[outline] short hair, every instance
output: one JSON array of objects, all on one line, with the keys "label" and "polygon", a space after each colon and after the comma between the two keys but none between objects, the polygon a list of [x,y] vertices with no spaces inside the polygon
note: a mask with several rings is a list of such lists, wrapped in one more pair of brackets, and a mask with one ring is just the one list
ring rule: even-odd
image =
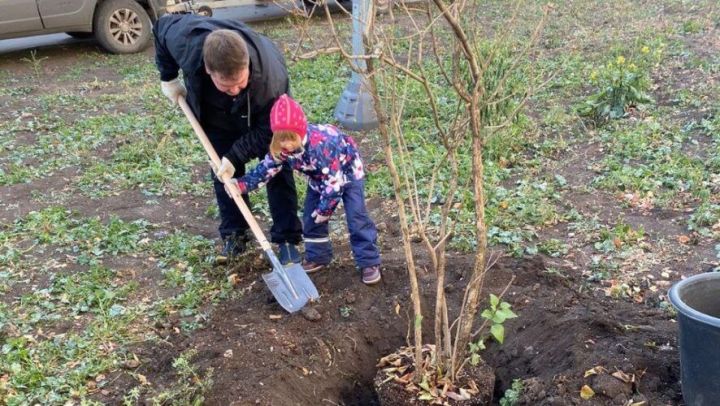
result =
[{"label": "short hair", "polygon": [[205,37],[203,48],[203,58],[206,69],[227,78],[233,78],[241,71],[249,67],[249,58],[247,46],[245,41],[239,33],[228,29],[221,29],[212,32]]},{"label": "short hair", "polygon": [[273,135],[269,149],[271,156],[276,160],[280,161],[282,149],[279,143],[286,141],[294,141],[294,151],[303,146],[301,136],[291,131],[275,131]]}]

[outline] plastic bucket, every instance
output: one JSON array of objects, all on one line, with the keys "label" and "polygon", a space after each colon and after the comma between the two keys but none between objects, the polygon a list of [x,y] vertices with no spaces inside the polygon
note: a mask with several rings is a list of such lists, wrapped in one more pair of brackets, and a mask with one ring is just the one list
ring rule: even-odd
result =
[{"label": "plastic bucket", "polygon": [[670,290],[669,295],[670,301],[678,312],[679,340],[682,391],[685,403],[690,406],[701,406],[720,405],[720,272],[713,272],[696,275],[676,283]]}]

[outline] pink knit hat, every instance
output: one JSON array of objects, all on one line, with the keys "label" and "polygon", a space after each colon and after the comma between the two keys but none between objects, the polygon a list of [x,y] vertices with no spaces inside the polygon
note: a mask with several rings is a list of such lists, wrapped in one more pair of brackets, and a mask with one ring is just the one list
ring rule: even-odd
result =
[{"label": "pink knit hat", "polygon": [[305,136],[307,129],[307,120],[301,106],[294,100],[285,93],[277,99],[272,108],[270,114],[270,124],[272,132],[287,131],[295,133],[302,137]]}]

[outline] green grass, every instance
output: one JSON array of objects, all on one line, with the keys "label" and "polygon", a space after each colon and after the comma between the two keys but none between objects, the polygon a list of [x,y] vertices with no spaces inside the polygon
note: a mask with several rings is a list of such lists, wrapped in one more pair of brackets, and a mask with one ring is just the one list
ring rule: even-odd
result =
[{"label": "green grass", "polygon": [[326,55],[317,58],[300,60],[289,64],[289,73],[291,80],[291,89],[293,96],[300,102],[308,117],[308,122],[317,124],[334,123],[333,111],[345,86],[350,80],[350,72],[340,60],[338,56]]},{"label": "green grass", "polygon": [[[7,339],[0,350],[0,375],[5,374],[11,377],[0,390],[9,405],[34,404],[61,404],[70,399],[87,400],[88,391],[87,382],[117,366],[132,343],[145,339],[146,331],[133,327],[144,319],[162,317],[174,312],[180,312],[184,329],[197,328],[207,316],[197,312],[201,307],[231,296],[231,289],[224,277],[213,272],[213,243],[205,238],[179,232],[154,234],[149,233],[155,227],[142,220],[127,222],[114,217],[104,222],[97,218],[86,218],[62,207],[52,207],[32,213],[0,229],[0,259],[4,270],[0,275],[0,284],[21,284],[24,272],[43,270],[48,282],[29,289],[14,302],[0,304],[0,327],[20,334]],[[124,255],[154,257],[158,272],[177,275],[161,285],[164,289],[148,297],[146,292],[139,289],[140,283],[102,264],[104,260]],[[31,270],[24,267],[30,255],[62,256],[66,261],[47,261],[46,265]],[[75,325],[68,333],[55,334],[56,329],[64,323]],[[27,244],[33,244],[31,250],[26,249]],[[141,300],[142,295],[151,300]],[[100,380],[98,385],[108,384]]]},{"label": "green grass", "polygon": [[685,193],[698,198],[707,198],[711,193],[707,182],[711,173],[706,166],[707,162],[700,157],[688,155],[685,150],[691,139],[687,132],[675,127],[667,127],[655,121],[623,126],[614,131],[604,132],[601,138],[607,149],[605,157],[598,168],[599,175],[593,183],[598,187],[611,191],[652,192],[659,204],[667,206],[676,201],[678,193]]},{"label": "green grass", "polygon": [[176,196],[182,194],[204,195],[211,187],[209,180],[200,181],[193,176],[195,167],[206,160],[203,150],[198,146],[198,142],[187,133],[175,134],[168,130],[161,131],[153,131],[140,135],[143,139],[127,143],[116,148],[109,159],[89,167],[78,181],[79,188],[88,195],[94,197],[106,196],[120,190],[137,188],[142,190],[144,194],[151,196],[162,195]]}]

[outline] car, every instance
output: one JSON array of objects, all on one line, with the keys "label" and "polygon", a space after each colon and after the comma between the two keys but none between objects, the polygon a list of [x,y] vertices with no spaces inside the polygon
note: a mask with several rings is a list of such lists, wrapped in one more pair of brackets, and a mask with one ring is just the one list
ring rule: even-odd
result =
[{"label": "car", "polygon": [[64,32],[75,38],[89,38],[94,36],[103,48],[112,53],[122,54],[139,52],[147,47],[151,41],[152,22],[165,12],[165,0],[0,0],[0,39],[5,39]]}]

